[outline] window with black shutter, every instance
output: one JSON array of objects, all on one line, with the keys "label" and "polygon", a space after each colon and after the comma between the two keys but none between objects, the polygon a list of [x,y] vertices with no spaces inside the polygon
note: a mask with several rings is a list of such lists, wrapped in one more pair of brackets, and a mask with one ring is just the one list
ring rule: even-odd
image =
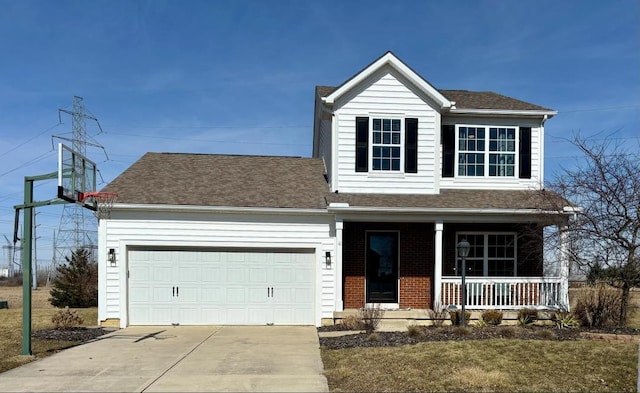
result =
[{"label": "window with black shutter", "polygon": [[525,179],[531,179],[531,127],[520,127],[519,144],[519,177]]},{"label": "window with black shutter", "polygon": [[441,131],[441,141],[443,148],[442,176],[443,177],[454,177],[455,159],[455,125],[443,125]]},{"label": "window with black shutter", "polygon": [[368,172],[368,155],[369,117],[357,117],[356,120],[356,172]]},{"label": "window with black shutter", "polygon": [[406,118],[405,121],[405,173],[417,173],[417,154],[418,126],[418,118]]}]

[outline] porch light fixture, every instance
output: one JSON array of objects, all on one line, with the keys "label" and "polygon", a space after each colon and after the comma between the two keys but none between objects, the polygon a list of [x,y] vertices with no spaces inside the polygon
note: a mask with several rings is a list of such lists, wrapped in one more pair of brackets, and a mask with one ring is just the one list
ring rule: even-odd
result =
[{"label": "porch light fixture", "polygon": [[325,256],[325,265],[327,269],[331,269],[332,262],[331,255],[330,251],[326,251]]},{"label": "porch light fixture", "polygon": [[461,269],[462,267],[461,280],[461,306],[462,310],[461,319],[462,326],[466,326],[466,319],[465,315],[466,307],[466,258],[469,254],[470,248],[470,243],[466,239],[462,239],[456,246],[458,254],[462,260]]},{"label": "porch light fixture", "polygon": [[108,251],[108,260],[110,264],[111,267],[116,266],[116,258],[115,249],[111,248]]}]

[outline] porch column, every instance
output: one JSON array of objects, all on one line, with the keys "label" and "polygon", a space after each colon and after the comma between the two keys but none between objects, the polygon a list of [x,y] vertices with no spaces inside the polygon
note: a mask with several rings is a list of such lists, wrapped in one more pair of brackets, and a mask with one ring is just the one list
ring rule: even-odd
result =
[{"label": "porch column", "polygon": [[336,219],[335,225],[336,231],[336,239],[335,256],[336,260],[335,267],[335,311],[344,311],[343,300],[342,276],[343,258],[342,246],[343,234],[343,220]]},{"label": "porch column", "polygon": [[443,230],[443,221],[435,221],[435,238],[434,249],[435,253],[434,258],[434,277],[433,281],[434,289],[434,297],[432,306],[435,310],[435,304],[437,304],[442,307],[441,300],[442,274],[443,254],[443,240],[442,236]]},{"label": "porch column", "polygon": [[564,306],[568,312],[570,307],[568,294],[569,286],[568,282],[569,274],[569,252],[568,226],[562,225],[557,227],[560,232],[559,243],[560,254],[559,257],[559,273],[561,281],[561,289],[560,300],[563,306]]}]

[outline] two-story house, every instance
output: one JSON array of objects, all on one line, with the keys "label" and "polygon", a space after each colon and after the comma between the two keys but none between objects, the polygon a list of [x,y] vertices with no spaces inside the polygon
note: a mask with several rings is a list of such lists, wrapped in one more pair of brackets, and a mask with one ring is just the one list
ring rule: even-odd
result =
[{"label": "two-story house", "polygon": [[335,319],[341,312],[374,304],[390,310],[422,310],[461,303],[461,264],[455,246],[464,239],[471,245],[466,261],[466,305],[476,309],[499,309],[568,307],[566,263],[551,273],[543,264],[542,230],[548,225],[561,225],[566,217],[554,216],[542,195],[544,123],[557,112],[496,93],[437,89],[389,51],[338,87],[316,87],[313,158],[160,153],[147,153],[104,189],[120,195],[109,219],[99,220],[99,318],[102,323],[123,326],[141,324],[318,324]]}]

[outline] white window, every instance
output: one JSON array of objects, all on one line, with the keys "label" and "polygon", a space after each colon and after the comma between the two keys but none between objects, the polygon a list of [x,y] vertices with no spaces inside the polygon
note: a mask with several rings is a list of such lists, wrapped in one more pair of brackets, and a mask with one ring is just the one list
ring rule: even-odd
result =
[{"label": "white window", "polygon": [[[516,263],[517,259],[516,237],[516,233],[491,233],[461,232],[456,234],[456,244],[465,239],[470,243],[470,251],[468,257],[465,258],[466,270],[466,275],[471,276],[479,276],[502,277],[517,276],[517,267]],[[460,277],[461,273],[460,257],[456,256],[455,275]]]},{"label": "white window", "polygon": [[457,176],[465,176],[482,177],[486,176],[495,177],[516,177],[516,165],[517,127],[461,126],[457,126]]},{"label": "white window", "polygon": [[373,117],[371,123],[371,155],[372,165],[371,167],[373,171],[400,171],[402,167],[402,143],[403,127],[401,119],[393,118],[379,118]]}]

